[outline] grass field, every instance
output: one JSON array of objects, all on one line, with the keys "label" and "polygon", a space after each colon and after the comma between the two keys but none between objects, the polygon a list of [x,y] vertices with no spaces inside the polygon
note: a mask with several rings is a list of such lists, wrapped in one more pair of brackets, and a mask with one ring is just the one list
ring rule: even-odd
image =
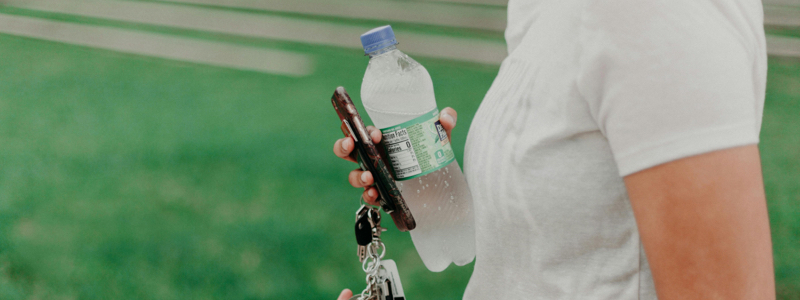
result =
[{"label": "grass field", "polygon": [[[349,187],[345,176],[354,165],[333,158],[331,143],[342,135],[328,99],[338,84],[347,87],[356,101],[367,58],[353,50],[145,28],[151,30],[310,54],[317,62],[315,74],[301,79],[143,57],[0,34],[0,229],[0,299],[333,299],[342,288],[363,289],[364,277],[356,258],[352,228],[359,191]],[[800,60],[771,58],[761,146],[773,235],[778,292],[781,299],[800,299]],[[451,106],[459,110],[459,126],[454,132],[454,148],[460,161],[468,124],[497,72],[497,67],[420,58],[434,79],[439,107]],[[451,267],[439,274],[426,271],[407,236],[391,226],[384,236],[388,257],[397,260],[407,295],[412,299],[460,299],[473,267]]]}]

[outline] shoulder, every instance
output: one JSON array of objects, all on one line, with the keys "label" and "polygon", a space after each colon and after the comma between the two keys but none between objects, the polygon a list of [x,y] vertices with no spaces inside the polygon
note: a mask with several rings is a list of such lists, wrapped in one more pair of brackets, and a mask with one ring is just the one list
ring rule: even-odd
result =
[{"label": "shoulder", "polygon": [[723,38],[732,37],[751,47],[763,37],[763,11],[760,0],[660,0],[648,1],[626,0],[610,0],[608,1],[587,1],[582,13],[583,29],[589,32],[602,33],[610,37],[635,39],[642,43],[681,41],[690,41],[694,38],[705,38],[714,37]]},{"label": "shoulder", "polygon": [[746,8],[755,1],[675,0],[636,1],[631,0],[588,1],[582,16],[580,67],[577,85],[600,129],[608,139],[622,176],[675,159],[736,146],[757,143],[764,97],[766,55],[763,40],[763,27],[754,23],[761,9]]}]

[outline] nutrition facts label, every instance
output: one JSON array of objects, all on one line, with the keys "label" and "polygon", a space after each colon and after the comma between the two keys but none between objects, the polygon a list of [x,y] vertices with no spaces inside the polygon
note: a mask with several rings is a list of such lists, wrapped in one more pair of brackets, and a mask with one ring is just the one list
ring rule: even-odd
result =
[{"label": "nutrition facts label", "polygon": [[384,135],[386,150],[388,154],[397,179],[403,179],[421,173],[421,169],[413,146],[406,128],[401,129],[386,133]]},{"label": "nutrition facts label", "polygon": [[391,162],[396,180],[407,180],[425,175],[435,171],[453,162],[455,158],[448,138],[438,119],[438,110],[434,110],[401,124],[381,129],[388,158]]}]

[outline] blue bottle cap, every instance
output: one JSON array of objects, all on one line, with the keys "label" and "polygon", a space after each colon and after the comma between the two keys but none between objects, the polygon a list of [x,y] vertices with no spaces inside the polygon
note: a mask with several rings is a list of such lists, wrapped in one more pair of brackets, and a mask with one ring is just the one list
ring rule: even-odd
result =
[{"label": "blue bottle cap", "polygon": [[398,44],[393,31],[390,25],[385,26],[377,27],[361,35],[360,39],[363,47],[366,54],[397,44]]}]

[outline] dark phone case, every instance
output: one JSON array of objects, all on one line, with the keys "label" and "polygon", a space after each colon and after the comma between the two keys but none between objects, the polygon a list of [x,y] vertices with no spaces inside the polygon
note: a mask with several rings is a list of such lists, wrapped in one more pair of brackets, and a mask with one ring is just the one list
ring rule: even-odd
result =
[{"label": "dark phone case", "polygon": [[401,231],[409,231],[415,229],[416,223],[391,174],[372,141],[364,124],[350,98],[343,87],[337,87],[331,99],[333,105],[342,123],[341,129],[345,136],[353,136],[355,143],[355,151],[351,152],[351,157],[358,161],[362,169],[370,171],[375,181],[375,185],[379,193],[379,201],[383,210],[389,213],[397,227]]}]

